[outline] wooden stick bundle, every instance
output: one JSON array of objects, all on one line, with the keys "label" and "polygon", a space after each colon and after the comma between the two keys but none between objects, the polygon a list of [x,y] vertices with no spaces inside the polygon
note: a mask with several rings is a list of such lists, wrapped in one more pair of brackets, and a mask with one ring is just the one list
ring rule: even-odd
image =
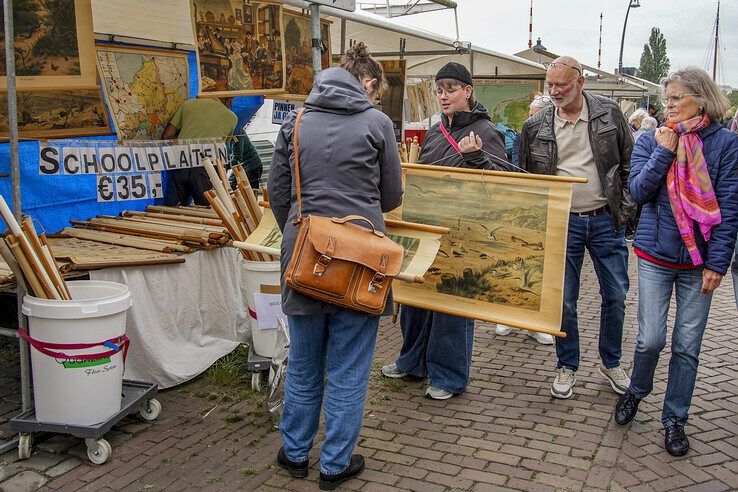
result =
[{"label": "wooden stick bundle", "polygon": [[88,221],[71,220],[71,224],[83,228],[127,234],[167,240],[182,241],[200,246],[215,245],[221,245],[227,243],[229,239],[228,235],[213,233],[206,233],[199,231],[165,230],[163,226],[153,224],[137,223],[95,218]]},{"label": "wooden stick bundle", "polygon": [[131,235],[106,232],[98,230],[75,228],[66,228],[61,232],[65,236],[86,240],[90,240],[109,244],[132,247],[148,250],[166,253],[170,253],[174,251],[186,253],[193,252],[192,248],[177,243]]},{"label": "wooden stick bundle", "polygon": [[152,212],[132,211],[123,211],[122,216],[126,217],[137,216],[154,218],[177,222],[186,222],[198,224],[217,226],[223,226],[222,222],[218,219],[203,218],[185,215]]},{"label": "wooden stick bundle", "polygon": [[219,219],[218,215],[212,210],[208,208],[190,207],[181,207],[159,206],[152,205],[147,207],[147,212],[152,212],[190,216],[195,217],[215,219]]},{"label": "wooden stick bundle", "polygon": [[23,228],[19,225],[1,194],[0,197],[0,213],[10,232],[7,238],[11,251],[15,257],[32,290],[32,294],[41,298],[65,300],[71,299],[69,291],[47,246],[43,244],[36,232],[30,219],[26,218],[23,222]]}]

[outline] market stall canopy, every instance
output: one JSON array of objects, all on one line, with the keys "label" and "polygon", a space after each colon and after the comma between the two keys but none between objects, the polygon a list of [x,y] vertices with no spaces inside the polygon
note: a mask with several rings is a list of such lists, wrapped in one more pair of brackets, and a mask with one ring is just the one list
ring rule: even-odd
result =
[{"label": "market stall canopy", "polygon": [[[441,66],[450,61],[455,61],[468,65],[475,76],[534,76],[540,78],[545,72],[541,64],[518,57],[500,53],[465,42],[397,24],[383,17],[362,11],[346,12],[327,7],[320,9],[331,22],[331,44],[333,53],[338,53],[352,41],[364,41],[378,58],[399,58],[401,42],[404,38],[403,58],[408,59],[408,76],[423,76],[434,75]],[[94,30],[98,38],[109,39],[112,35],[115,41],[138,43],[148,39],[149,44],[194,50],[194,44],[188,0],[120,0],[113,2],[106,0],[92,0]],[[284,0],[284,5],[300,8],[308,8],[308,2],[297,0]]]}]

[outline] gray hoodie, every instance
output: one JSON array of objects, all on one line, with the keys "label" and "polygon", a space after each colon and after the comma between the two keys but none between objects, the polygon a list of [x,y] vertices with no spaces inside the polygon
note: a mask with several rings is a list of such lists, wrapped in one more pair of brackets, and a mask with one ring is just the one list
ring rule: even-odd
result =
[{"label": "gray hoodie", "polygon": [[[299,138],[300,171],[303,215],[313,214],[328,217],[341,217],[352,214],[359,214],[371,220],[377,229],[384,231],[383,213],[400,206],[402,199],[401,167],[391,120],[373,107],[365,91],[356,78],[343,68],[333,67],[320,72],[305,103],[306,110],[300,123]],[[336,312],[335,306],[308,297],[293,291],[285,285],[283,276],[293,250],[298,228],[291,223],[297,214],[297,206],[293,173],[293,157],[292,138],[296,112],[292,112],[282,126],[277,139],[268,179],[269,201],[276,220],[284,235],[281,248],[282,292],[282,310],[289,315],[303,315]]]}]

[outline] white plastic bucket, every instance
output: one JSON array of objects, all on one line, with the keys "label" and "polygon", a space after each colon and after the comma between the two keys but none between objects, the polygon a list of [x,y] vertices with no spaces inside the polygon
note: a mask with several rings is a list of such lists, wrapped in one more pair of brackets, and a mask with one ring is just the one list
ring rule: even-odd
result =
[{"label": "white plastic bucket", "polygon": [[[55,358],[44,354],[31,347],[31,357],[36,419],[41,422],[74,425],[93,425],[103,422],[120,411],[124,363],[122,350],[108,358],[89,360]],[[83,344],[96,343],[123,336],[125,332],[127,310],[131,305],[131,297],[127,286],[115,282],[82,280],[66,282],[73,300],[55,300],[41,299],[27,295],[23,299],[22,312],[29,317],[29,334],[32,339],[42,342],[58,344]],[[109,351],[108,347],[98,346],[85,349],[54,349],[54,351],[71,355],[94,354]]]},{"label": "white plastic bucket", "polygon": [[277,333],[276,324],[273,329],[260,329],[258,321],[255,317],[257,309],[253,295],[261,295],[274,296],[278,299],[280,288],[280,261],[255,261],[243,260],[243,266],[246,279],[246,294],[254,352],[259,356],[272,358],[275,349]]}]

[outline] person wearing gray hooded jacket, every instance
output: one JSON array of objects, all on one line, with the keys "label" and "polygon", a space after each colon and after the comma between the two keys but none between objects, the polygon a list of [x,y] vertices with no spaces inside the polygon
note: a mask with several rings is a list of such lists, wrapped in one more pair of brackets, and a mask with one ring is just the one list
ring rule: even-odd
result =
[{"label": "person wearing gray hooded jacket", "polygon": [[[283,232],[281,258],[283,311],[288,317],[290,337],[290,355],[285,387],[285,402],[280,424],[280,431],[284,444],[277,456],[277,463],[297,479],[308,476],[308,455],[319,426],[321,405],[325,413],[326,435],[320,454],[320,489],[331,489],[360,474],[364,468],[364,457],[353,453],[360,432],[368,382],[380,317],[331,305],[293,291],[284,284],[284,272],[290,260],[298,230],[292,222],[297,213],[293,162],[296,149],[291,147],[296,113],[292,113],[281,127],[271,164],[268,182],[269,201],[278,225]],[[383,81],[383,72],[380,64],[371,58],[363,43],[358,43],[344,55],[341,66],[324,70],[317,75],[312,90],[305,103],[306,110],[300,123],[298,140],[302,202],[302,213],[330,217],[358,214],[368,218],[378,230],[384,231],[383,213],[398,207],[402,201],[401,167],[391,119],[373,107],[371,99],[376,98]]]}]

